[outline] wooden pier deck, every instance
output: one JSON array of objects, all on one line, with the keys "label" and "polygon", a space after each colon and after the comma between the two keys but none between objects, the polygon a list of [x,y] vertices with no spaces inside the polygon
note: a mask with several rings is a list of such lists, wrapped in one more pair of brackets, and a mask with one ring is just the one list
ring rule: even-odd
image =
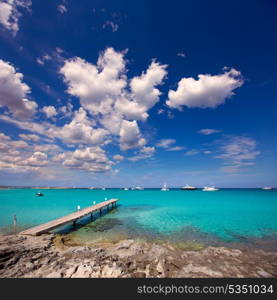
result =
[{"label": "wooden pier deck", "polygon": [[21,232],[18,234],[25,235],[29,235],[36,236],[41,234],[46,233],[56,228],[69,223],[72,222],[75,224],[77,220],[81,218],[90,214],[91,214],[91,218],[93,218],[93,213],[97,211],[101,212],[102,214],[102,209],[107,208],[108,210],[110,205],[112,206],[110,207],[115,207],[118,200],[119,199],[111,199],[100,203],[83,209],[65,216],[48,222],[31,228]]}]

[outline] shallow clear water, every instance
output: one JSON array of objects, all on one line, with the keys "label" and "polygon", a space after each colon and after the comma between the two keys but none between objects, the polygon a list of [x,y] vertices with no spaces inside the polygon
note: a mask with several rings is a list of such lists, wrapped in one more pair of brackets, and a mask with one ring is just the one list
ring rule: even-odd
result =
[{"label": "shallow clear water", "polygon": [[[264,191],[260,189],[224,189],[214,192],[171,190],[167,192],[163,192],[157,189],[149,189],[141,191],[113,189],[101,190],[70,189],[64,190],[41,190],[46,195],[42,197],[35,196],[37,190],[31,189],[0,190],[0,232],[10,232],[12,228],[12,217],[15,213],[17,217],[17,230],[33,226],[76,211],[77,204],[82,208],[92,205],[93,200],[98,203],[111,198],[120,198],[118,207],[114,210],[93,222],[86,224],[73,232],[71,236],[84,241],[88,240],[113,239],[124,237],[136,237],[156,239],[167,239],[175,241],[193,240],[210,244],[224,242],[232,242],[251,243],[259,241],[263,241],[267,238],[271,240],[275,239],[277,232],[277,191]],[[64,230],[71,230],[70,226]]]}]

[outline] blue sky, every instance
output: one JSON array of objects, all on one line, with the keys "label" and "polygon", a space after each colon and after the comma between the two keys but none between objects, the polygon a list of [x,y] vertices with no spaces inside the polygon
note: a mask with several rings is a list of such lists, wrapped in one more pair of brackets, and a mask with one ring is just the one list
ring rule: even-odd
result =
[{"label": "blue sky", "polygon": [[157,187],[166,182],[170,186],[178,187],[189,183],[197,186],[212,185],[223,187],[259,187],[267,185],[277,185],[277,127],[276,114],[277,102],[276,65],[277,2],[273,0],[239,1],[85,1],[60,0],[46,1],[5,0],[0,2],[0,184],[7,185],[96,186],[134,186]]}]

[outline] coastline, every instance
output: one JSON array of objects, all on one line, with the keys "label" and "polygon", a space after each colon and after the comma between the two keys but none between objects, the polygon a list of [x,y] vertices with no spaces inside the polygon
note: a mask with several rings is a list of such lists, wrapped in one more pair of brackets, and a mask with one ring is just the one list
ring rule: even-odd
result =
[{"label": "coastline", "polygon": [[36,237],[15,235],[0,236],[0,278],[118,278],[143,277],[152,278],[182,278],[223,277],[227,278],[242,277],[250,278],[265,277],[277,277],[277,252],[267,252],[263,250],[249,249],[234,249],[223,247],[208,247],[198,250],[183,250],[170,243],[153,243],[132,239],[122,240],[114,244],[108,243],[85,245],[76,245],[68,243],[66,236],[49,234]]}]

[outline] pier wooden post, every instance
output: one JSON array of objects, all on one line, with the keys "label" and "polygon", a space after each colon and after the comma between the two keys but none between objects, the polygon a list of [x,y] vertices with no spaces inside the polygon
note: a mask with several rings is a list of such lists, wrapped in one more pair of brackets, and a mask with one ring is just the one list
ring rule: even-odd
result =
[{"label": "pier wooden post", "polygon": [[101,217],[102,214],[102,208],[100,208],[99,213]]},{"label": "pier wooden post", "polygon": [[93,214],[92,212],[90,217],[91,221],[93,221]]},{"label": "pier wooden post", "polygon": [[17,218],[15,213],[13,216],[13,222],[14,232],[16,230],[17,222]]}]

